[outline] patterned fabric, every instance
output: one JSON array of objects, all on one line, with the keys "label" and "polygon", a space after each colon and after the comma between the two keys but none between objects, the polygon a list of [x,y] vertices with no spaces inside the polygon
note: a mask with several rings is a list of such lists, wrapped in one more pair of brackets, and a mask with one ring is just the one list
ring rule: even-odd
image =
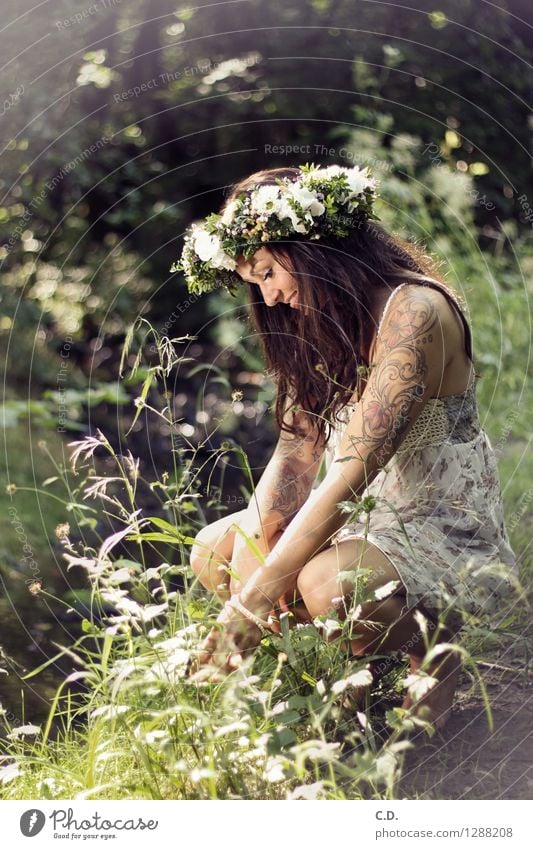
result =
[{"label": "patterned fabric", "polygon": [[[474,381],[464,393],[431,398],[396,452],[362,494],[375,496],[376,505],[369,515],[369,524],[365,523],[366,513],[354,517],[333,536],[333,543],[355,536],[366,539],[387,555],[398,573],[406,590],[407,608],[412,609],[422,603],[433,615],[445,613],[448,626],[456,633],[464,623],[464,611],[495,620],[506,617],[517,600],[518,563],[510,544],[505,526],[497,462],[488,436],[479,424]],[[326,470],[334,462],[344,431],[356,405],[352,403],[341,410],[342,420],[333,430],[325,454]]]}]

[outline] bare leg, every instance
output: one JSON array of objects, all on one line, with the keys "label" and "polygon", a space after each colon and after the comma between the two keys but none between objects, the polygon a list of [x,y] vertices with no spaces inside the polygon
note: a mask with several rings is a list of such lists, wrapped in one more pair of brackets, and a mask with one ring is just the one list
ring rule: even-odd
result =
[{"label": "bare leg", "polygon": [[193,571],[202,585],[208,590],[217,594],[221,599],[226,600],[230,595],[230,577],[227,570],[232,558],[236,530],[231,526],[238,523],[245,511],[245,509],[221,518],[201,529],[195,538],[196,542],[192,547],[190,555],[190,564]]},{"label": "bare leg", "polygon": [[[239,592],[240,584],[228,571],[232,560],[236,533],[235,526],[239,524],[247,510],[242,510],[221,518],[201,529],[195,538],[196,542],[192,547],[190,557],[190,564],[193,571],[202,585],[211,592],[215,593],[224,601],[228,599],[231,594]],[[280,600],[279,606],[272,612],[278,613],[292,609],[298,622],[303,616],[301,608],[296,605],[295,592],[296,587]],[[270,551],[282,535],[283,531],[277,531],[270,536],[268,543]]]},{"label": "bare leg", "polygon": [[[334,598],[349,598],[353,591],[351,583],[339,583],[337,577],[339,572],[358,568],[372,569],[367,586],[371,591],[393,580],[401,580],[387,556],[366,540],[350,538],[324,550],[306,564],[298,579],[298,586],[311,618],[327,613],[334,605]],[[397,592],[380,601],[363,603],[360,618],[353,622],[352,652],[360,657],[380,651],[403,651],[409,655],[412,673],[419,669],[425,654],[424,639],[412,611],[406,609],[405,590],[400,581]],[[450,713],[460,668],[456,653],[438,658],[426,671],[439,682],[413,707],[409,696],[404,700],[403,707],[426,719],[439,729],[443,727]],[[450,642],[450,632],[440,631],[439,641]],[[428,617],[428,633],[435,629],[436,623]]]}]

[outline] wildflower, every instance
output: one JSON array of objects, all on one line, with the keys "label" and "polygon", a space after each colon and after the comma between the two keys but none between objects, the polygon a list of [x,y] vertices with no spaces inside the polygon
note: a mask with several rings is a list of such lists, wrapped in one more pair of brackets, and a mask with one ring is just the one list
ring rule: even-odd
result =
[{"label": "wildflower", "polygon": [[28,585],[28,589],[31,594],[34,595],[38,595],[42,588],[42,582],[39,580],[34,580]]},{"label": "wildflower", "polygon": [[131,706],[127,705],[120,705],[112,704],[98,707],[91,711],[90,718],[93,719],[99,716],[104,720],[113,719],[122,714],[130,710]]},{"label": "wildflower", "polygon": [[122,567],[112,572],[110,576],[106,579],[106,583],[111,584],[118,584],[128,582],[130,581],[133,574],[133,570],[127,567]]},{"label": "wildflower", "polygon": [[93,479],[96,481],[84,490],[84,499],[90,497],[96,498],[96,496],[103,497],[106,493],[107,486],[113,481],[120,481],[121,477],[97,477]]},{"label": "wildflower", "polygon": [[205,767],[203,768],[193,768],[189,774],[190,781],[194,783],[198,783],[205,779],[212,779],[217,777],[217,773],[213,770]]},{"label": "wildflower", "polygon": [[100,547],[97,558],[98,563],[99,563],[106,559],[108,553],[121,539],[129,534],[133,530],[138,530],[139,524],[136,520],[136,518],[141,511],[141,507],[128,516],[129,523],[126,527],[107,538]]},{"label": "wildflower", "polygon": [[243,397],[243,392],[240,390],[233,390],[232,395],[232,402],[238,402],[242,401]]},{"label": "wildflower", "polygon": [[91,577],[97,577],[111,565],[111,561],[102,559],[98,561],[96,559],[92,558],[73,556],[63,552],[63,557],[68,560],[67,571],[76,566],[80,566],[86,570]]},{"label": "wildflower", "polygon": [[55,531],[55,536],[60,540],[64,540],[62,539],[68,538],[70,531],[70,527],[69,523],[61,523],[56,526]]},{"label": "wildflower", "polygon": [[168,605],[166,602],[158,605],[148,605],[142,608],[140,616],[141,621],[145,622],[149,622],[166,612],[168,609]]},{"label": "wildflower", "polygon": [[16,484],[8,484],[6,487],[6,493],[8,494],[12,494],[16,492],[17,488]]},{"label": "wildflower", "polygon": [[298,799],[309,800],[316,800],[324,790],[324,785],[322,781],[318,781],[308,785],[301,785],[293,789],[287,798],[290,800]]},{"label": "wildflower", "polygon": [[82,440],[68,443],[69,447],[74,447],[70,457],[71,461],[72,470],[76,471],[76,465],[82,454],[84,460],[88,460],[94,453],[97,448],[104,445],[108,450],[112,450],[109,442],[101,431],[97,428],[97,437],[90,436],[86,437]]},{"label": "wildflower", "polygon": [[133,484],[138,478],[139,472],[139,466],[140,458],[134,459],[132,454],[129,448],[127,455],[122,455],[121,458],[124,462],[128,476]]},{"label": "wildflower", "polygon": [[13,762],[0,767],[0,784],[5,784],[20,775],[20,770],[18,764],[15,762]]},{"label": "wildflower", "polygon": [[374,591],[374,595],[376,600],[381,600],[392,594],[400,583],[400,580],[392,580],[380,587],[379,587]]},{"label": "wildflower", "polygon": [[303,755],[311,761],[319,760],[324,762],[333,761],[340,747],[340,743],[328,743],[321,740],[309,740],[299,745],[299,754]]},{"label": "wildflower", "polygon": [[59,782],[53,777],[47,776],[42,779],[39,783],[39,793],[41,797],[47,798],[52,793],[57,792],[60,786]]},{"label": "wildflower", "polygon": [[373,683],[373,677],[371,673],[368,669],[361,669],[341,680],[334,682],[331,689],[333,693],[338,694],[348,688],[354,688],[354,689],[367,687]]},{"label": "wildflower", "polygon": [[428,629],[428,621],[426,617],[418,610],[414,610],[413,616],[417,623],[422,634],[427,635]]},{"label": "wildflower", "polygon": [[438,679],[429,675],[421,670],[417,671],[419,672],[407,676],[402,685],[407,688],[410,695],[414,702],[418,701],[422,698],[438,683]]},{"label": "wildflower", "polygon": [[264,776],[266,781],[270,783],[276,783],[285,780],[284,764],[284,760],[277,757],[272,757],[268,759],[265,769],[265,773]]},{"label": "wildflower", "polygon": [[33,736],[37,735],[41,732],[41,728],[38,726],[29,724],[16,727],[16,728],[7,735],[10,738],[16,738],[22,736]]},{"label": "wildflower", "polygon": [[338,620],[327,618],[323,621],[317,618],[313,621],[317,630],[322,631],[325,639],[328,640],[339,635],[341,629]]}]

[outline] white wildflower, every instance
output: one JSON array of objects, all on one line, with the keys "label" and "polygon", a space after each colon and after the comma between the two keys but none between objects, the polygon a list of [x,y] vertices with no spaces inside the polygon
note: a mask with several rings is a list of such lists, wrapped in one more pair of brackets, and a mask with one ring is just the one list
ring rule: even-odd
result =
[{"label": "white wildflower", "polygon": [[300,753],[310,760],[315,760],[330,761],[334,759],[340,746],[340,743],[328,743],[318,740],[309,740],[299,746]]},{"label": "white wildflower", "polygon": [[323,632],[325,639],[329,640],[333,636],[337,635],[341,629],[339,622],[336,619],[327,618],[323,621],[315,618],[314,623],[318,630]]},{"label": "white wildflower", "polygon": [[124,583],[130,581],[132,576],[129,567],[122,567],[112,572],[107,579],[107,583],[113,584],[117,584]]},{"label": "white wildflower", "polygon": [[35,736],[41,733],[41,728],[38,726],[30,724],[19,726],[10,732],[7,736],[15,739],[21,736]]},{"label": "white wildflower", "polygon": [[400,583],[400,580],[391,580],[383,586],[376,588],[374,592],[374,596],[376,600],[381,600],[392,594]]},{"label": "white wildflower", "polygon": [[324,791],[324,784],[321,780],[308,785],[301,785],[295,788],[288,794],[287,799],[290,800],[298,799],[307,800],[317,800]]},{"label": "white wildflower", "polygon": [[67,571],[76,565],[84,568],[91,577],[96,577],[102,574],[105,570],[111,566],[111,561],[102,561],[99,563],[93,558],[82,557],[78,556],[75,557],[63,551],[63,556],[68,562]]},{"label": "white wildflower", "polygon": [[123,529],[108,537],[102,544],[98,553],[97,560],[99,562],[105,558],[110,550],[121,540],[134,530],[139,530],[140,522],[135,521],[137,516],[141,511],[141,507],[128,516],[128,525]]},{"label": "white wildflower", "polygon": [[112,704],[110,705],[106,705],[96,708],[90,712],[90,718],[93,719],[99,717],[105,720],[113,719],[130,710],[130,706],[126,705],[118,705]]},{"label": "white wildflower", "polygon": [[0,784],[5,784],[12,780],[21,774],[19,766],[15,761],[4,766],[0,767]]},{"label": "white wildflower", "polygon": [[[214,738],[216,739],[220,737],[225,737],[235,732],[240,731],[244,731],[248,730],[248,726],[246,722],[242,720],[237,720],[229,724],[222,726],[215,731]],[[249,738],[245,737],[246,740],[249,744]]]},{"label": "white wildflower", "polygon": [[285,775],[283,767],[284,761],[276,757],[268,759],[265,769],[264,777],[267,782],[272,783],[276,783],[285,780]]},{"label": "white wildflower", "polygon": [[216,778],[217,774],[213,769],[205,768],[193,768],[189,774],[189,779],[194,783],[198,783],[206,779]]},{"label": "white wildflower", "polygon": [[420,700],[422,698],[438,683],[439,680],[422,672],[418,672],[412,675],[408,675],[402,685],[407,688],[409,694],[415,702]]},{"label": "white wildflower", "polygon": [[373,682],[373,677],[368,669],[362,669],[344,678],[334,682],[331,688],[332,693],[338,694],[349,688],[356,688],[370,686]]},{"label": "white wildflower", "polygon": [[426,635],[428,630],[428,620],[421,611],[417,609],[414,611],[413,616],[417,623],[419,627],[422,634]]},{"label": "white wildflower", "polygon": [[166,612],[168,609],[168,605],[165,601],[164,603],[157,605],[148,605],[141,607],[140,618],[142,622],[149,622]]}]

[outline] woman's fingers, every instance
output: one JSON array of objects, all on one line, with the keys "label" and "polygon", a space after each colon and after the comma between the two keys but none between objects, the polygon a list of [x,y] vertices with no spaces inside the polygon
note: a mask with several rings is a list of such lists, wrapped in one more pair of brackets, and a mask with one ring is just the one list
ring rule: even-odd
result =
[{"label": "woman's fingers", "polygon": [[[191,664],[189,674],[194,674],[195,679],[220,680],[221,675],[230,673],[236,669],[243,663],[244,657],[256,648],[260,641],[261,633],[255,624],[246,620],[231,618],[223,622],[222,618],[226,619],[226,614],[222,614],[217,624],[211,630],[202,645],[198,655]],[[205,675],[202,675],[202,667],[205,667]]]},{"label": "woman's fingers", "polygon": [[215,652],[220,634],[220,630],[216,628],[212,628],[202,645],[202,647],[198,656],[197,661],[199,665],[203,665],[209,662],[209,660]]}]

